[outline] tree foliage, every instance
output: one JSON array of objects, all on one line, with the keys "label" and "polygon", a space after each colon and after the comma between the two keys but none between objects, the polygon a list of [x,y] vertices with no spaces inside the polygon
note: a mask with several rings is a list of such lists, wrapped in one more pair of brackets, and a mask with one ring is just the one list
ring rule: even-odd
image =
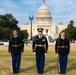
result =
[{"label": "tree foliage", "polygon": [[18,25],[18,21],[10,14],[6,14],[4,15],[0,15],[0,26],[4,27],[13,28],[18,28],[17,23]]},{"label": "tree foliage", "polygon": [[71,20],[69,25],[68,23],[68,28],[71,28],[72,27],[73,29],[74,25],[74,21],[72,20]]},{"label": "tree foliage", "polygon": [[74,27],[74,21],[72,20],[71,20],[69,25],[68,23],[68,26],[65,30],[66,37],[69,38],[70,41],[75,40],[76,40],[76,27]]},{"label": "tree foliage", "polygon": [[27,30],[21,30],[20,33],[23,38],[26,39],[28,38],[28,34]]},{"label": "tree foliage", "polygon": [[6,14],[4,15],[0,15],[0,40],[5,39],[9,39],[12,34],[12,31],[15,29],[19,31],[20,32],[20,36],[21,35],[25,38],[29,37],[28,36],[28,33],[25,31],[20,31],[20,28],[17,26],[18,22],[14,17],[14,16],[11,15],[13,14]]}]

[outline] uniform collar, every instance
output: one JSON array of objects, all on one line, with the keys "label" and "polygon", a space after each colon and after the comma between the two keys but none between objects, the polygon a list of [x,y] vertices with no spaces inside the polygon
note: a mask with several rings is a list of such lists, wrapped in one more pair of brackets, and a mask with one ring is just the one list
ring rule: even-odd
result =
[{"label": "uniform collar", "polygon": [[42,35],[38,35],[39,38],[42,38]]},{"label": "uniform collar", "polygon": [[66,37],[62,37],[60,38],[64,40],[65,38]]},{"label": "uniform collar", "polygon": [[12,37],[16,38],[19,37],[17,36],[19,35],[16,35]]}]

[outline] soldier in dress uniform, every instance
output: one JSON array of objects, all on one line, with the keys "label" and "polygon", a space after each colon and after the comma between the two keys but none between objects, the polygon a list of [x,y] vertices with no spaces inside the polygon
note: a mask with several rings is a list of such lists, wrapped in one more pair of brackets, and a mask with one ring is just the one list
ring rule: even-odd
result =
[{"label": "soldier in dress uniform", "polygon": [[33,50],[33,54],[36,54],[36,63],[38,74],[43,74],[45,62],[45,56],[47,52],[48,48],[48,42],[46,37],[44,36],[43,35],[43,29],[42,28],[38,28],[37,31],[38,31],[38,35],[33,39],[33,45],[32,46]]},{"label": "soldier in dress uniform", "polygon": [[12,64],[12,73],[15,73],[13,74],[18,73],[19,73],[20,65],[21,57],[21,53],[23,53],[24,49],[24,44],[23,39],[20,35],[19,37],[17,30],[13,30],[13,36],[10,37],[9,44],[9,50],[8,50],[11,56]]},{"label": "soldier in dress uniform", "polygon": [[61,74],[65,74],[66,72],[67,67],[68,55],[70,52],[70,45],[69,41],[65,36],[65,32],[63,31],[65,30],[61,31],[60,36],[61,37],[57,38],[55,46],[55,51],[58,55],[59,61],[58,59],[59,63],[59,70],[60,68],[59,73]]}]

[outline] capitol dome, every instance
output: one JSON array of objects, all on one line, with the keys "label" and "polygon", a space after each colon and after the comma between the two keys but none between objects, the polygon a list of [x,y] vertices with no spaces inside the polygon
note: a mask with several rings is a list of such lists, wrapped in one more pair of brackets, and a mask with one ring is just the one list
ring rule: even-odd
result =
[{"label": "capitol dome", "polygon": [[44,0],[43,0],[42,5],[38,10],[36,18],[36,22],[39,23],[39,22],[43,22],[43,21],[47,23],[49,22],[50,24],[52,21],[52,19],[51,14],[47,6],[46,5]]}]

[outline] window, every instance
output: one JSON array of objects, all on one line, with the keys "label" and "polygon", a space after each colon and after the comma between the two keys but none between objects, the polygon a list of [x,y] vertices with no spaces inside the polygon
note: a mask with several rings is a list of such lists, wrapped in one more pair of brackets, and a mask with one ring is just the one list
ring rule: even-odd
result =
[{"label": "window", "polygon": [[46,29],[46,33],[48,33],[48,29]]}]

